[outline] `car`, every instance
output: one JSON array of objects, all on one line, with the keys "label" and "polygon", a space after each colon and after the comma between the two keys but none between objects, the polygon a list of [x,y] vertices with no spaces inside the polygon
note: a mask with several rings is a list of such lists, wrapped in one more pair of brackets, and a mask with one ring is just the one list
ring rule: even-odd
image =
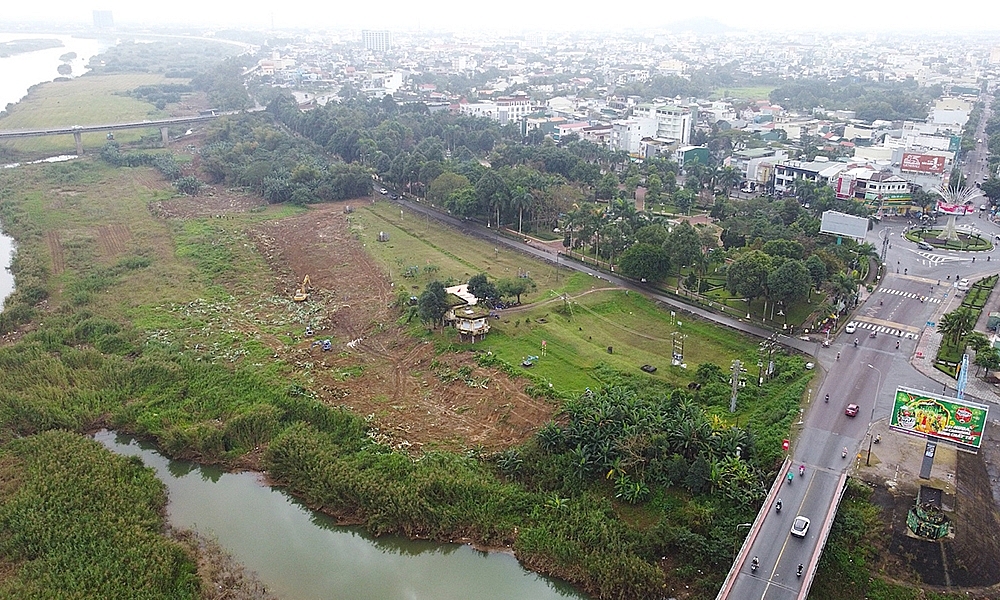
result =
[{"label": "car", "polygon": [[810,519],[799,514],[795,519],[791,528],[791,534],[796,537],[805,538],[811,523]]},{"label": "car", "polygon": [[921,241],[917,244],[919,248],[925,250],[930,251],[934,251],[936,248],[932,245],[926,242]]},{"label": "car", "polygon": [[644,364],[639,368],[643,371],[647,373],[653,373],[657,371],[657,367],[648,364]]},{"label": "car", "polygon": [[847,405],[845,410],[845,414],[850,417],[854,417],[858,415],[859,409],[859,405],[852,403]]},{"label": "car", "polygon": [[804,364],[806,370],[810,370],[814,369],[815,365],[813,362],[806,362],[805,365]]},{"label": "car", "polygon": [[855,322],[849,322],[845,328],[845,332],[849,334],[855,333],[857,329],[857,323]]},{"label": "car", "polygon": [[379,193],[383,195],[387,195],[387,189],[383,187],[379,189]]}]

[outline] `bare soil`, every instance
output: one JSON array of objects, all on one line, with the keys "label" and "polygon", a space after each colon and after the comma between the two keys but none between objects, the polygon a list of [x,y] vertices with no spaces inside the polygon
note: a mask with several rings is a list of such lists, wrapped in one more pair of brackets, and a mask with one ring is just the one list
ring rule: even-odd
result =
[{"label": "bare soil", "polygon": [[471,353],[436,353],[433,345],[411,336],[398,321],[399,309],[395,307],[395,289],[380,265],[365,252],[363,245],[350,233],[345,206],[363,204],[364,198],[316,206],[304,214],[260,226],[248,233],[276,274],[275,293],[290,296],[304,275],[309,275],[313,290],[307,302],[323,304],[323,319],[314,325],[316,339],[332,339],[333,352],[324,352],[306,339],[292,348],[276,348],[290,364],[310,363],[320,399],[332,405],[342,405],[371,420],[385,441],[402,448],[457,450],[476,447],[494,451],[523,441],[554,415],[555,404],[525,394],[526,379],[513,379],[497,369],[478,367]]}]

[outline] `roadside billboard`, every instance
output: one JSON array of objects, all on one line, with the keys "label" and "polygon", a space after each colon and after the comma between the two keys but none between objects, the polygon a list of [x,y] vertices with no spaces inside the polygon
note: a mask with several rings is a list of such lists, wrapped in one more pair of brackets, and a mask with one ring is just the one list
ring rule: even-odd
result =
[{"label": "roadside billboard", "polygon": [[933,437],[938,439],[976,448],[980,448],[984,428],[988,414],[988,406],[952,398],[948,398],[927,392],[903,387],[897,387],[889,424],[890,428],[909,434]]},{"label": "roadside billboard", "polygon": [[869,222],[866,217],[859,217],[831,210],[822,212],[820,231],[822,233],[848,237],[858,240],[862,240],[866,235],[868,230]]},{"label": "roadside billboard", "polygon": [[901,171],[942,174],[945,169],[945,157],[941,156],[924,154],[910,153],[903,153],[900,167]]}]

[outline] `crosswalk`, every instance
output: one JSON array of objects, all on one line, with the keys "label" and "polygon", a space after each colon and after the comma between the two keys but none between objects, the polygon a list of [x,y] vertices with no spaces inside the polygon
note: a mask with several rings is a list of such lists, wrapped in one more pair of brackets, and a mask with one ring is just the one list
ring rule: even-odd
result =
[{"label": "crosswalk", "polygon": [[925,266],[936,266],[950,262],[967,261],[971,262],[971,257],[941,254],[934,254],[929,252],[917,251],[917,254],[922,257],[921,264]]},{"label": "crosswalk", "polygon": [[915,337],[913,334],[899,329],[862,321],[857,321],[857,328],[898,337],[904,337],[908,339]]},{"label": "crosswalk", "polygon": [[933,297],[921,296],[915,293],[892,289],[883,288],[879,290],[885,294],[896,295],[907,298],[924,298],[925,301],[931,303],[940,303],[942,299]]}]

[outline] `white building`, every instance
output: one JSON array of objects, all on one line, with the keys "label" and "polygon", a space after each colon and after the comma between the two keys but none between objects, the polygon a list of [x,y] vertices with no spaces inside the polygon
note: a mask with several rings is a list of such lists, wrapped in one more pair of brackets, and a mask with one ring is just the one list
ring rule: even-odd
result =
[{"label": "white building", "polygon": [[385,52],[391,50],[392,44],[392,36],[390,31],[386,30],[362,30],[362,39],[365,49],[377,52]]},{"label": "white building", "polygon": [[681,145],[687,145],[690,141],[690,137],[694,119],[690,108],[672,105],[658,104],[638,104],[633,109],[633,118],[654,120],[658,126],[655,136],[649,136],[677,140]]},{"label": "white building", "polygon": [[633,155],[640,155],[640,143],[643,138],[657,137],[658,124],[655,119],[641,118],[626,119],[612,122],[611,145],[613,149],[625,151]]}]

